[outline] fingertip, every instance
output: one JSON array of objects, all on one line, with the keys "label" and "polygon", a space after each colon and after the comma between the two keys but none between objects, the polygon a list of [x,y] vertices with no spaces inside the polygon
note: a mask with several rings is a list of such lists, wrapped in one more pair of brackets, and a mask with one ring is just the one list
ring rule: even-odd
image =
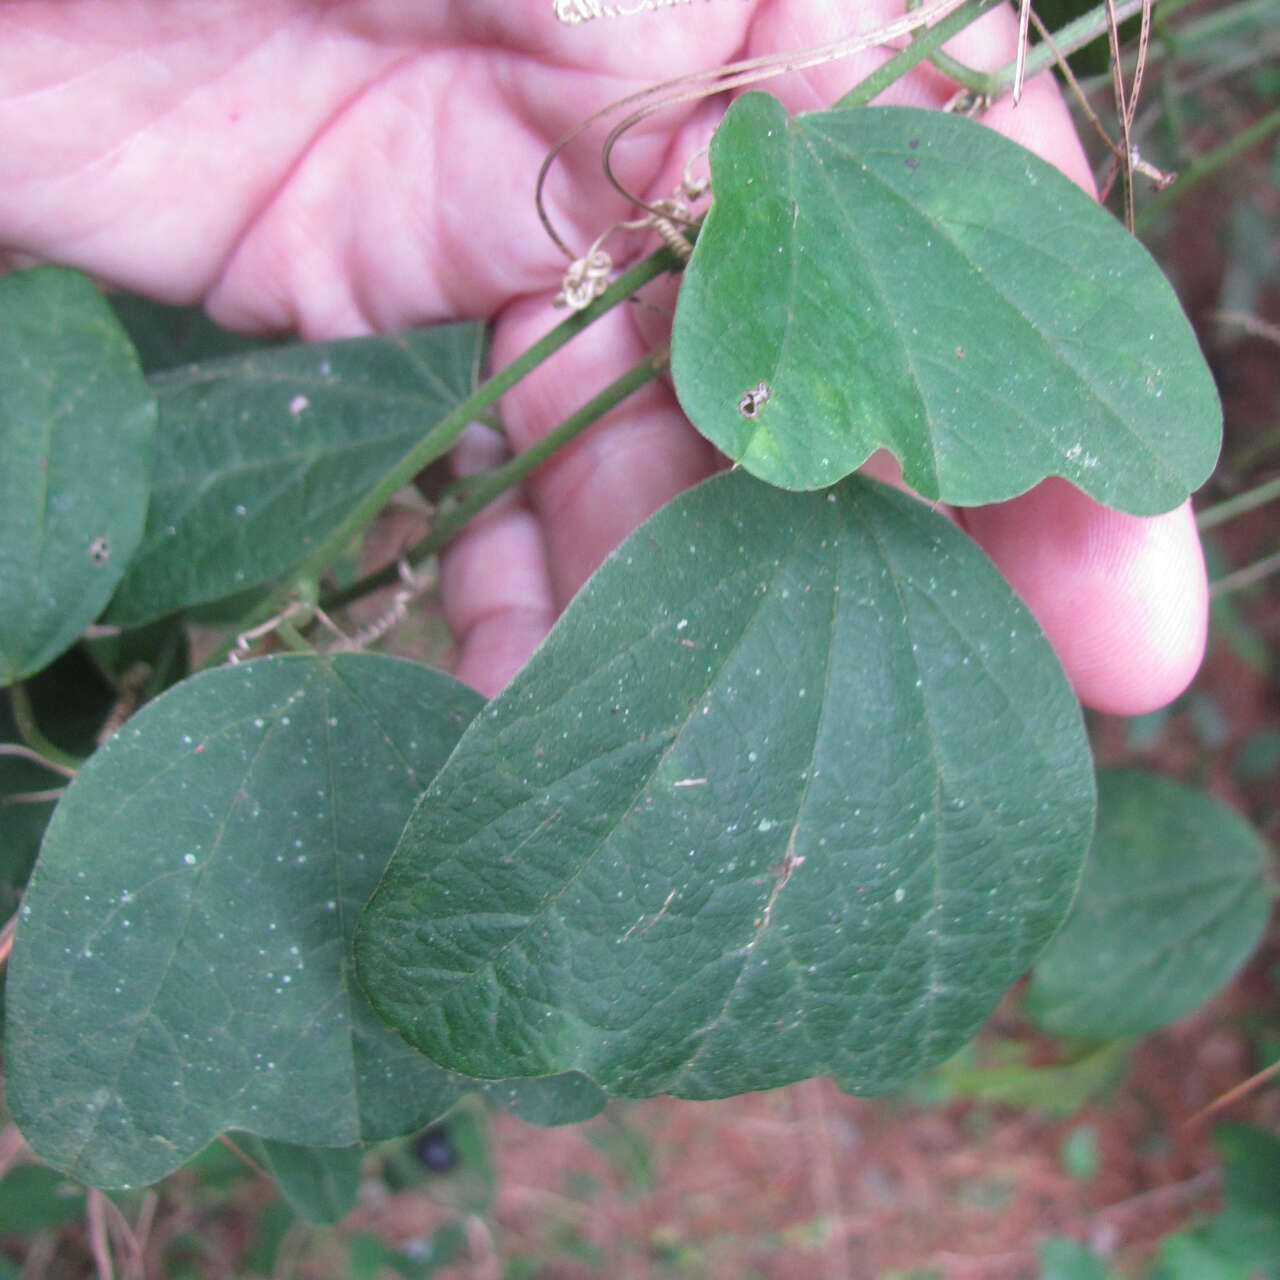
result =
[{"label": "fingertip", "polygon": [[1054,648],[1081,701],[1096,710],[1119,715],[1142,715],[1175,700],[1193,680],[1204,655],[1208,622],[1208,591],[1202,550],[1189,503],[1163,515],[1149,518],[1131,516],[1103,507],[1062,480],[1048,480],[1014,501],[963,512],[963,525],[985,549],[1037,619]]}]

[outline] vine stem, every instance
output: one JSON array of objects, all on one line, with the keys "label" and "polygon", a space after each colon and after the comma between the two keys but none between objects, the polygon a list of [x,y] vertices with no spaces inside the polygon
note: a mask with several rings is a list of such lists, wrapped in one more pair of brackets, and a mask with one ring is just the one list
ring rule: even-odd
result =
[{"label": "vine stem", "polygon": [[1249,587],[1261,581],[1272,574],[1280,571],[1280,550],[1266,556],[1242,568],[1226,574],[1210,583],[1209,591],[1210,597],[1215,599]]},{"label": "vine stem", "polygon": [[[589,428],[594,422],[660,374],[669,363],[669,350],[665,345],[643,358],[524,452],[495,468],[455,481],[442,492],[437,516],[429,532],[406,552],[404,557],[415,571],[419,562],[447,545],[472,517],[502,494],[520,483],[558,450]],[[398,578],[398,564],[389,565],[322,599],[321,604],[325,610],[335,610],[375,590],[394,584]]]},{"label": "vine stem", "polygon": [[630,268],[585,309],[575,312],[485,382],[437,424],[390,469],[382,479],[278,590],[271,592],[225,636],[201,668],[220,665],[235,645],[236,637],[276,615],[294,591],[299,580],[317,580],[353,538],[419,471],[450,450],[470,422],[483,416],[500,397],[602,315],[629,298],[650,281],[684,266],[678,256],[665,246]]},{"label": "vine stem", "polygon": [[12,743],[0,743],[0,756],[4,756],[22,759],[63,775],[70,778],[75,776],[75,769],[56,764],[45,756],[28,746]]},{"label": "vine stem", "polygon": [[80,758],[64,751],[47,739],[38,726],[28,692],[24,684],[18,681],[9,687],[12,712],[19,735],[28,748],[39,758],[41,763],[53,771],[73,778],[83,762]]},{"label": "vine stem", "polygon": [[835,103],[835,109],[847,109],[865,105],[912,68],[935,55],[946,41],[977,19],[1004,2],[1004,0],[974,0],[928,28]]},{"label": "vine stem", "polygon": [[[1043,43],[1028,51],[1024,61],[1024,77],[1031,77],[1087,45],[1107,31],[1107,5],[1103,3],[1061,27],[1054,33],[1052,44]],[[938,69],[965,88],[990,100],[1000,98],[1012,90],[1017,74],[1017,59],[996,71],[985,72],[972,68],[949,55],[939,48],[930,59]],[[1144,0],[1124,0],[1115,6],[1116,22],[1122,22],[1142,12]]]}]

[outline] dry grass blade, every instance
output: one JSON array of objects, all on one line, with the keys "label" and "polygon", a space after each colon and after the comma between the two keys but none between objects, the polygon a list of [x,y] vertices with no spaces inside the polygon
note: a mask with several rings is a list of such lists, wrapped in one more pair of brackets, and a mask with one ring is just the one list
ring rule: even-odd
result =
[{"label": "dry grass blade", "polygon": [[1105,201],[1117,175],[1121,175],[1124,185],[1125,224],[1130,233],[1134,232],[1133,179],[1134,155],[1132,131],[1146,63],[1150,38],[1151,0],[1145,0],[1142,8],[1140,33],[1132,84],[1126,92],[1124,80],[1119,35],[1119,23],[1115,8],[1115,0],[1106,0],[1107,24],[1114,92],[1122,139],[1116,166],[1101,195]]},{"label": "dry grass blade", "polygon": [[1012,89],[1012,95],[1015,106],[1019,103],[1023,89],[1029,40],[1029,27],[1032,11],[1031,0],[1021,0],[1019,16],[1019,25],[1015,74]]}]

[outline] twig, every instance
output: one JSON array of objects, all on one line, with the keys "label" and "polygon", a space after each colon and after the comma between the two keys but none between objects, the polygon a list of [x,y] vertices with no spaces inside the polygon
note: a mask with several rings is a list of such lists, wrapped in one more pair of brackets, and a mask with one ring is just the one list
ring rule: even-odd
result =
[{"label": "twig", "polygon": [[828,1225],[824,1235],[824,1273],[827,1280],[843,1280],[853,1274],[848,1251],[836,1171],[831,1148],[829,1126],[824,1097],[825,1081],[813,1078],[801,1086],[802,1104],[805,1112],[804,1135],[809,1154],[809,1183],[816,1210]]},{"label": "twig", "polygon": [[1245,492],[1215,504],[1197,513],[1196,518],[1197,527],[1202,531],[1212,528],[1280,497],[1280,475]]},{"label": "twig", "polygon": [[1280,571],[1280,551],[1276,551],[1247,566],[1229,573],[1217,579],[1210,584],[1209,593],[1211,598],[1216,598],[1251,586],[1275,572]]},{"label": "twig", "polygon": [[1096,1216],[1101,1219],[1128,1215],[1137,1210],[1145,1211],[1157,1206],[1180,1205],[1194,1200],[1217,1189],[1221,1180],[1221,1173],[1216,1167],[1201,1172],[1182,1182],[1162,1185],[1139,1193],[1133,1196],[1100,1209]]},{"label": "twig", "polygon": [[8,919],[0,930],[0,967],[6,966],[12,948],[18,917],[16,913]]},{"label": "twig", "polygon": [[1280,1073],[1280,1059],[1269,1066],[1259,1071],[1224,1094],[1190,1117],[1185,1123],[1184,1127],[1190,1127],[1199,1123],[1256,1089]]},{"label": "twig", "polygon": [[21,804],[33,804],[55,802],[65,793],[65,786],[38,791],[22,792],[11,793],[0,799],[0,807]]},{"label": "twig", "polygon": [[99,1280],[113,1280],[114,1275],[107,1229],[105,1204],[107,1199],[98,1188],[90,1188],[88,1192],[87,1205],[87,1221],[90,1249],[94,1260],[95,1272]]},{"label": "twig", "polygon": [[1237,156],[1263,140],[1270,134],[1280,129],[1280,107],[1276,107],[1251,125],[1212,151],[1189,164],[1177,183],[1147,203],[1136,223],[1137,232],[1142,232],[1164,208],[1202,182]]},{"label": "twig", "polygon": [[263,1179],[269,1182],[273,1182],[271,1175],[238,1146],[232,1139],[225,1134],[221,1134],[218,1140],[221,1144],[233,1153],[244,1165]]},{"label": "twig", "polygon": [[159,1202],[158,1194],[153,1190],[148,1190],[143,1197],[134,1231],[134,1236],[138,1245],[140,1264],[145,1258],[145,1254],[154,1224]]},{"label": "twig", "polygon": [[104,1195],[98,1193],[101,1197],[109,1237],[121,1262],[123,1280],[145,1280],[142,1251],[135,1233],[116,1204]]},{"label": "twig", "polygon": [[1276,344],[1280,345],[1280,325],[1270,323],[1249,313],[1232,310],[1217,310],[1209,313],[1210,318],[1221,324],[1241,329],[1251,336],[1259,337]]}]

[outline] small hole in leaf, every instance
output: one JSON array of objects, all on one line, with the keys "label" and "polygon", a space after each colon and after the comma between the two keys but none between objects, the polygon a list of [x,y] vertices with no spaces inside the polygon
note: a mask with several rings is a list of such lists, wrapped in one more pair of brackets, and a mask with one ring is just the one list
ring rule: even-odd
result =
[{"label": "small hole in leaf", "polygon": [[416,1140],[415,1149],[419,1159],[426,1168],[437,1173],[446,1173],[452,1171],[459,1162],[459,1155],[450,1138],[447,1128],[441,1124],[426,1129]]},{"label": "small hole in leaf", "polygon": [[748,390],[744,393],[738,402],[738,409],[744,418],[754,419],[769,400],[771,395],[770,386],[762,380],[755,387]]},{"label": "small hole in leaf", "polygon": [[89,545],[88,554],[92,563],[96,565],[104,565],[109,561],[111,554],[111,545],[109,539],[104,535],[99,535],[93,539]]}]

